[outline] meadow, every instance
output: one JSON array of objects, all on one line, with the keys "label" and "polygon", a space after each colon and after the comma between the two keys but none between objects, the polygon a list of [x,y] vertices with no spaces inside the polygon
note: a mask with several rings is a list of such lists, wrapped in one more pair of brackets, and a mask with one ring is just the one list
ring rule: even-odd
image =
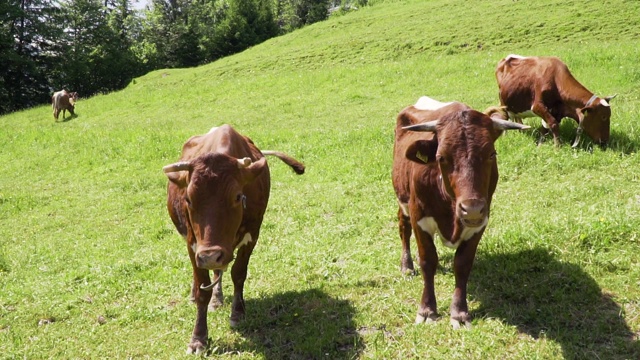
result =
[{"label": "meadow", "polygon": [[[270,40],[244,52],[201,67],[155,71],[133,81],[122,91],[79,100],[76,117],[55,123],[48,105],[0,117],[0,359],[184,358],[195,319],[195,306],[188,301],[192,270],[184,243],[174,228],[165,209],[167,179],[161,169],[177,159],[186,138],[227,122],[252,139],[262,150],[282,150],[306,164],[307,172],[299,177],[278,160],[270,161],[272,191],[260,238],[250,263],[245,290],[247,318],[237,329],[228,325],[232,287],[228,274],[223,281],[226,305],[209,315],[210,350],[205,357],[233,359],[640,359],[640,65],[640,16],[640,2],[620,0],[598,2],[485,0],[388,0]],[[586,88],[600,95],[619,94],[613,101],[610,148],[603,150],[587,141],[571,149],[576,123],[567,118],[561,123],[562,147],[554,147],[552,140],[537,146],[539,119],[526,119],[532,130],[504,134],[497,142],[500,181],[492,202],[491,219],[479,247],[469,283],[469,306],[474,318],[472,330],[452,330],[447,316],[454,285],[451,250],[438,244],[440,263],[436,277],[436,291],[441,319],[433,324],[413,325],[423,284],[420,276],[401,275],[396,203],[390,176],[396,113],[425,94],[442,101],[458,100],[480,110],[499,102],[494,72],[498,60],[509,54],[560,56]]]}]

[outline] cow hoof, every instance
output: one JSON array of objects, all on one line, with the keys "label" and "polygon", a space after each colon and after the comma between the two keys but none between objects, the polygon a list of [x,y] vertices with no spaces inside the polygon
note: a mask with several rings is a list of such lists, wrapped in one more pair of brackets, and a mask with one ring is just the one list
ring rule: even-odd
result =
[{"label": "cow hoof", "polygon": [[471,323],[469,320],[465,320],[461,321],[452,318],[451,320],[450,318],[450,322],[454,330],[458,330],[462,328],[471,329],[472,327]]},{"label": "cow hoof", "polygon": [[191,342],[188,346],[186,353],[188,354],[192,354],[199,355],[205,352],[206,348],[206,342],[199,340],[194,339]]},{"label": "cow hoof", "polygon": [[230,324],[231,327],[234,328],[238,326],[244,318],[244,313],[236,312],[238,313],[232,313],[229,320]]},{"label": "cow hoof", "polygon": [[436,322],[438,317],[439,316],[435,313],[431,313],[427,315],[426,316],[419,313],[418,313],[416,317],[415,323],[418,324],[424,323],[431,324]]},{"label": "cow hoof", "polygon": [[416,275],[416,271],[412,268],[404,268],[404,266],[401,270],[402,274],[406,276],[414,276]]}]

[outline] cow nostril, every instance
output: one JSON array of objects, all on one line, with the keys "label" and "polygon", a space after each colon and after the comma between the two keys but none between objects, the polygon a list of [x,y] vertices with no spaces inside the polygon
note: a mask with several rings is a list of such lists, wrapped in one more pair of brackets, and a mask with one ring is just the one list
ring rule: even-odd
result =
[{"label": "cow nostril", "polygon": [[463,216],[482,216],[485,211],[485,202],[481,200],[467,200],[469,201],[464,201],[460,203],[460,211]]}]

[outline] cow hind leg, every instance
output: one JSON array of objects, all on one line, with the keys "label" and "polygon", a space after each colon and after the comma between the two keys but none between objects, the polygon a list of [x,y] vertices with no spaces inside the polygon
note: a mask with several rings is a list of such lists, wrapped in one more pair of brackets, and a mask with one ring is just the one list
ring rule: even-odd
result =
[{"label": "cow hind leg", "polygon": [[231,275],[234,287],[234,293],[231,308],[230,323],[231,327],[236,327],[245,316],[245,303],[243,295],[244,285],[247,275],[247,269],[250,257],[257,240],[257,235],[254,240],[243,246],[238,249],[237,256],[231,270]]},{"label": "cow hind leg", "polygon": [[221,307],[223,304],[222,280],[223,271],[219,270],[214,270],[214,277],[213,282],[217,282],[212,291],[212,296],[208,307],[209,311],[214,311]]},{"label": "cow hind leg", "polygon": [[398,215],[399,228],[399,232],[402,244],[401,265],[401,273],[409,275],[414,275],[415,271],[413,261],[411,256],[410,241],[412,230],[409,217],[404,215],[402,208],[399,208]]}]

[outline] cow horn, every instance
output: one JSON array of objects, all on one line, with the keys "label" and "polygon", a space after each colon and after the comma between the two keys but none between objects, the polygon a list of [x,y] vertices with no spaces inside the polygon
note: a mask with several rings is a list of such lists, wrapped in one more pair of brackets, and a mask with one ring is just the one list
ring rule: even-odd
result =
[{"label": "cow horn", "polygon": [[439,121],[440,120],[434,120],[427,122],[403,127],[401,128],[405,130],[424,132],[434,132]]},{"label": "cow horn", "polygon": [[236,160],[238,161],[238,168],[245,168],[249,166],[252,162],[250,158],[248,157],[246,157],[244,158]]},{"label": "cow horn", "polygon": [[164,166],[163,169],[164,173],[170,173],[174,172],[191,170],[191,163],[187,161],[181,161],[183,162],[178,162],[170,165]]},{"label": "cow horn", "polygon": [[492,118],[494,129],[499,130],[523,130],[528,129],[531,127],[530,126],[513,122],[492,117]]}]

